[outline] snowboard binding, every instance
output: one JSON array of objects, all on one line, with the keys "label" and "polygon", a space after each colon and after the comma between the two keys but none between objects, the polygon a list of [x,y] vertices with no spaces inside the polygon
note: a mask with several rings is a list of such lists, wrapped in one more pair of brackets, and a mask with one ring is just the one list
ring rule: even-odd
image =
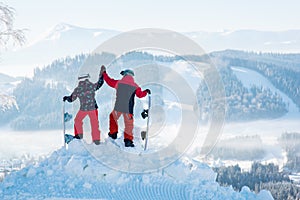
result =
[{"label": "snowboard binding", "polygon": [[72,114],[70,114],[67,112],[65,112],[64,115],[64,122],[67,122],[71,120],[72,118]]},{"label": "snowboard binding", "polygon": [[146,138],[146,133],[148,132],[144,131],[141,131],[141,136],[142,140],[145,140]]},{"label": "snowboard binding", "polygon": [[142,118],[144,119],[148,117],[149,109],[144,109],[142,113],[141,114]]}]

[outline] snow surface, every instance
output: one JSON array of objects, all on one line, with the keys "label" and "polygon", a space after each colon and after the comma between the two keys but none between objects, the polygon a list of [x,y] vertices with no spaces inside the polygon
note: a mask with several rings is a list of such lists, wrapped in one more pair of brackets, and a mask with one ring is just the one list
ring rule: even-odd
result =
[{"label": "snow surface", "polygon": [[62,134],[62,130],[40,131],[13,131],[8,128],[1,127],[0,132],[0,139],[1,143],[0,148],[0,161],[5,160],[15,159],[19,159],[24,156],[28,156],[37,159],[41,156],[49,155],[54,151],[62,146],[63,142]]},{"label": "snow surface", "polygon": [[[94,157],[90,153],[87,149],[84,141],[75,140],[68,145],[68,150],[63,147],[51,154],[51,156],[36,165],[29,166],[17,172],[14,172],[7,176],[0,185],[0,199],[46,199],[50,200],[57,199],[140,199],[224,199],[232,200],[237,199],[257,199],[264,200],[273,199],[271,195],[268,191],[262,191],[258,194],[252,193],[248,187],[244,187],[240,193],[236,192],[230,187],[220,187],[216,181],[215,183],[216,175],[207,165],[189,157],[185,156],[173,163],[169,166],[152,173],[126,173],[114,170],[104,165]],[[88,146],[96,151],[103,149],[115,144],[107,140],[99,146],[92,144]],[[121,163],[122,159],[115,162]],[[107,155],[112,157],[115,155]]]}]

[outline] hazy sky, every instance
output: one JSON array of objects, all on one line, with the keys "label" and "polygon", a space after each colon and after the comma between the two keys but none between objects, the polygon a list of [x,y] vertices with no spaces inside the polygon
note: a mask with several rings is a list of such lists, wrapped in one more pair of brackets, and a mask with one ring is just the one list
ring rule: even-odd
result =
[{"label": "hazy sky", "polygon": [[275,30],[300,29],[300,1],[296,0],[201,0],[188,0],[184,1],[168,0],[101,0],[30,0],[3,0],[3,2],[16,9],[16,14],[15,26],[18,28],[27,28],[27,38],[30,40],[48,30],[55,25],[61,22],[72,24],[84,27],[113,29],[123,31],[139,28],[164,28],[182,32],[189,31],[215,31],[245,29],[270,30]]}]

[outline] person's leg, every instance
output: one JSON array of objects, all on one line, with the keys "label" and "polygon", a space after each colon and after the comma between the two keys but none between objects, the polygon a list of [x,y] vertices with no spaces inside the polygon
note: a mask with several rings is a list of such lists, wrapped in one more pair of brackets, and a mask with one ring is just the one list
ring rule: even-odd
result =
[{"label": "person's leg", "polygon": [[109,124],[109,136],[114,139],[118,138],[117,137],[118,129],[118,120],[121,114],[121,113],[114,110],[113,110],[110,115]]},{"label": "person's leg", "polygon": [[83,136],[83,120],[87,114],[85,111],[79,110],[74,120],[74,134],[77,139],[81,139]]},{"label": "person's leg", "polygon": [[95,141],[100,141],[100,134],[99,125],[98,114],[98,110],[96,109],[97,110],[88,111],[88,114],[90,119],[91,129],[92,139],[95,143]]},{"label": "person's leg", "polygon": [[123,114],[124,122],[125,126],[124,135],[124,139],[129,139],[127,140],[133,141],[133,130],[134,124],[133,126],[134,121],[133,116],[132,114],[124,113]]}]

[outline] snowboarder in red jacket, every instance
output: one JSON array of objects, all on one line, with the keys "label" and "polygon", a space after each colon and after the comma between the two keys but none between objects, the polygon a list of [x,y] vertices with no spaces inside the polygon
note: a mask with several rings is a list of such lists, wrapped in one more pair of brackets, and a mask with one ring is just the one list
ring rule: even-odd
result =
[{"label": "snowboarder in red jacket", "polygon": [[100,68],[103,72],[103,77],[106,83],[111,87],[116,89],[116,99],[114,108],[109,117],[109,131],[108,135],[113,139],[117,139],[118,129],[118,120],[121,115],[123,116],[125,126],[124,135],[124,139],[125,147],[134,147],[133,140],[133,134],[134,122],[133,115],[134,101],[134,97],[142,98],[151,93],[149,89],[142,91],[140,87],[135,83],[133,76],[134,76],[134,72],[128,69],[123,71],[122,70],[120,74],[124,77],[120,80],[115,80],[109,77],[106,71],[105,65]]},{"label": "snowboarder in red jacket", "polygon": [[88,115],[90,119],[91,129],[92,135],[92,139],[95,144],[98,145],[100,144],[100,134],[98,116],[98,106],[95,99],[95,93],[103,84],[104,83],[102,74],[103,72],[104,71],[100,71],[99,78],[97,82],[93,83],[89,81],[90,76],[88,74],[78,77],[79,82],[77,87],[74,90],[70,96],[65,96],[63,97],[63,101],[74,102],[78,97],[80,101],[80,109],[77,114],[74,120],[74,134],[75,134],[74,138],[81,139],[83,138],[83,119]]}]

